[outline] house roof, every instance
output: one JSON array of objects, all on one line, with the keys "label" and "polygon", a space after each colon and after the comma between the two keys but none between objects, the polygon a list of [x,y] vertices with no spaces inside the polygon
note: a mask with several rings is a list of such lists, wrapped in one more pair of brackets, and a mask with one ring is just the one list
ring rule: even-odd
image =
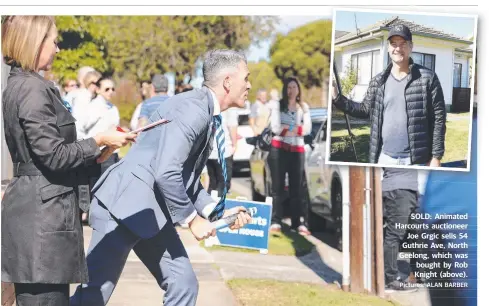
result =
[{"label": "house roof", "polygon": [[347,31],[335,30],[335,39],[337,39],[350,33],[350,32]]},{"label": "house roof", "polygon": [[334,43],[339,44],[360,37],[366,36],[373,32],[379,32],[383,30],[390,30],[390,28],[398,24],[403,24],[407,26],[411,31],[413,35],[417,35],[460,42],[470,44],[472,44],[472,41],[465,38],[459,37],[455,35],[432,28],[403,19],[398,16],[393,16],[393,17],[383,20],[377,22],[364,28],[360,29],[358,34],[352,32],[348,34],[338,37],[335,36],[336,42]]},{"label": "house roof", "polygon": [[455,51],[459,52],[472,54],[473,52],[472,46],[470,46],[466,48],[456,48]]}]

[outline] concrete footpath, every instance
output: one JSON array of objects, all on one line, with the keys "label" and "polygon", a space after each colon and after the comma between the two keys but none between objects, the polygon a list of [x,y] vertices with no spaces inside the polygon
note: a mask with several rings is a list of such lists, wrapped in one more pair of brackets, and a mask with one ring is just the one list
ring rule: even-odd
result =
[{"label": "concrete footpath", "polygon": [[[342,276],[342,253],[313,236],[306,238],[316,246],[312,253],[300,257],[290,256],[263,255],[256,253],[250,253],[227,251],[208,251],[199,245],[189,230],[178,228],[179,234],[184,244],[199,282],[198,306],[235,306],[239,305],[225,281],[237,278],[250,278],[321,284],[334,283],[340,286]],[[159,287],[150,273],[135,254],[131,252],[120,279],[108,305],[113,306],[145,306],[162,305],[163,299],[163,292]],[[396,294],[390,297],[404,306],[430,306],[427,290],[421,290],[415,293],[405,294]],[[85,250],[90,240],[91,228],[84,226]],[[73,285],[71,291],[72,294],[77,286]]]},{"label": "concrete footpath", "polygon": [[[238,305],[231,291],[226,285],[220,273],[219,269],[210,253],[200,246],[188,230],[179,230],[180,234],[190,258],[195,272],[199,281],[199,295],[197,305],[202,306],[212,305],[213,306],[231,306]],[[147,306],[162,305],[164,292],[160,288],[151,274],[135,254],[131,252],[121,276],[108,305],[113,306]],[[91,229],[85,225],[84,229],[85,249],[87,249],[90,240]],[[76,284],[71,286],[71,295],[76,288]]]},{"label": "concrete footpath", "polygon": [[[185,246],[199,281],[199,289],[198,306],[232,306],[239,305],[235,299],[231,291],[226,284],[226,280],[237,278],[254,278],[323,284],[336,282],[341,283],[341,253],[313,237],[310,238],[311,242],[317,245],[316,250],[309,254],[301,257],[264,255],[258,254],[227,251],[219,251],[209,252],[196,241],[190,231],[183,229],[178,229],[179,234]],[[145,306],[161,305],[163,298],[163,292],[156,283],[153,277],[135,254],[131,252],[120,279],[108,305],[115,306],[127,306],[132,305]],[[90,227],[84,227],[85,249],[90,241],[91,231]],[[72,294],[77,286],[73,285],[71,289]]]}]

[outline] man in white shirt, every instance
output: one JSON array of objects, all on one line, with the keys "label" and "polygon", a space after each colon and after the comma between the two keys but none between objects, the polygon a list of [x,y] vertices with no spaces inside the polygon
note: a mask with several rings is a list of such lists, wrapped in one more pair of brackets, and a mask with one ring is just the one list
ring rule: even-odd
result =
[{"label": "man in white shirt", "polygon": [[270,113],[270,109],[267,102],[267,92],[264,88],[257,91],[257,99],[255,103],[251,106],[251,110],[249,116],[249,124],[252,129],[255,136],[261,134],[265,128],[269,125]]}]

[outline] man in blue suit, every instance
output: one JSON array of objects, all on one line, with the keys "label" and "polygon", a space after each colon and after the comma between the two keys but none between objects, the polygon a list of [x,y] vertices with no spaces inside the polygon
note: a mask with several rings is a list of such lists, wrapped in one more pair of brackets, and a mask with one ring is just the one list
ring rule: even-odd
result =
[{"label": "man in blue suit", "polygon": [[216,234],[210,222],[230,214],[239,213],[238,220],[230,227],[235,230],[250,222],[251,218],[242,207],[224,211],[225,192],[218,204],[205,190],[198,179],[212,149],[214,134],[220,135],[220,112],[232,107],[243,107],[251,87],[246,59],[241,53],[229,50],[213,50],[205,55],[203,67],[204,88],[172,96],[151,115],[149,122],[154,122],[163,118],[171,121],[166,124],[157,126],[141,133],[125,158],[107,170],[94,187],[94,198],[91,204],[90,224],[93,230],[87,257],[89,283],[79,286],[71,300],[71,305],[86,305],[94,306],[107,304],[120,276],[130,251],[133,250],[154,276],[158,284],[165,292],[165,305],[195,305],[198,291],[198,282],[183,245],[174,227],[174,223],[187,223],[195,238],[200,240]]}]

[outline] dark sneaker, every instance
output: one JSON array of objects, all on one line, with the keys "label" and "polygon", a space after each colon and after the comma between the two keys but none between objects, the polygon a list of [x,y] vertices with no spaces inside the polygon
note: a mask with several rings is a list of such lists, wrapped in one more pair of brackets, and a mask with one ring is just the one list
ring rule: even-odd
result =
[{"label": "dark sneaker", "polygon": [[414,292],[418,290],[416,284],[411,283],[402,281],[399,278],[387,284],[385,288],[385,293],[401,292],[406,293]]}]

